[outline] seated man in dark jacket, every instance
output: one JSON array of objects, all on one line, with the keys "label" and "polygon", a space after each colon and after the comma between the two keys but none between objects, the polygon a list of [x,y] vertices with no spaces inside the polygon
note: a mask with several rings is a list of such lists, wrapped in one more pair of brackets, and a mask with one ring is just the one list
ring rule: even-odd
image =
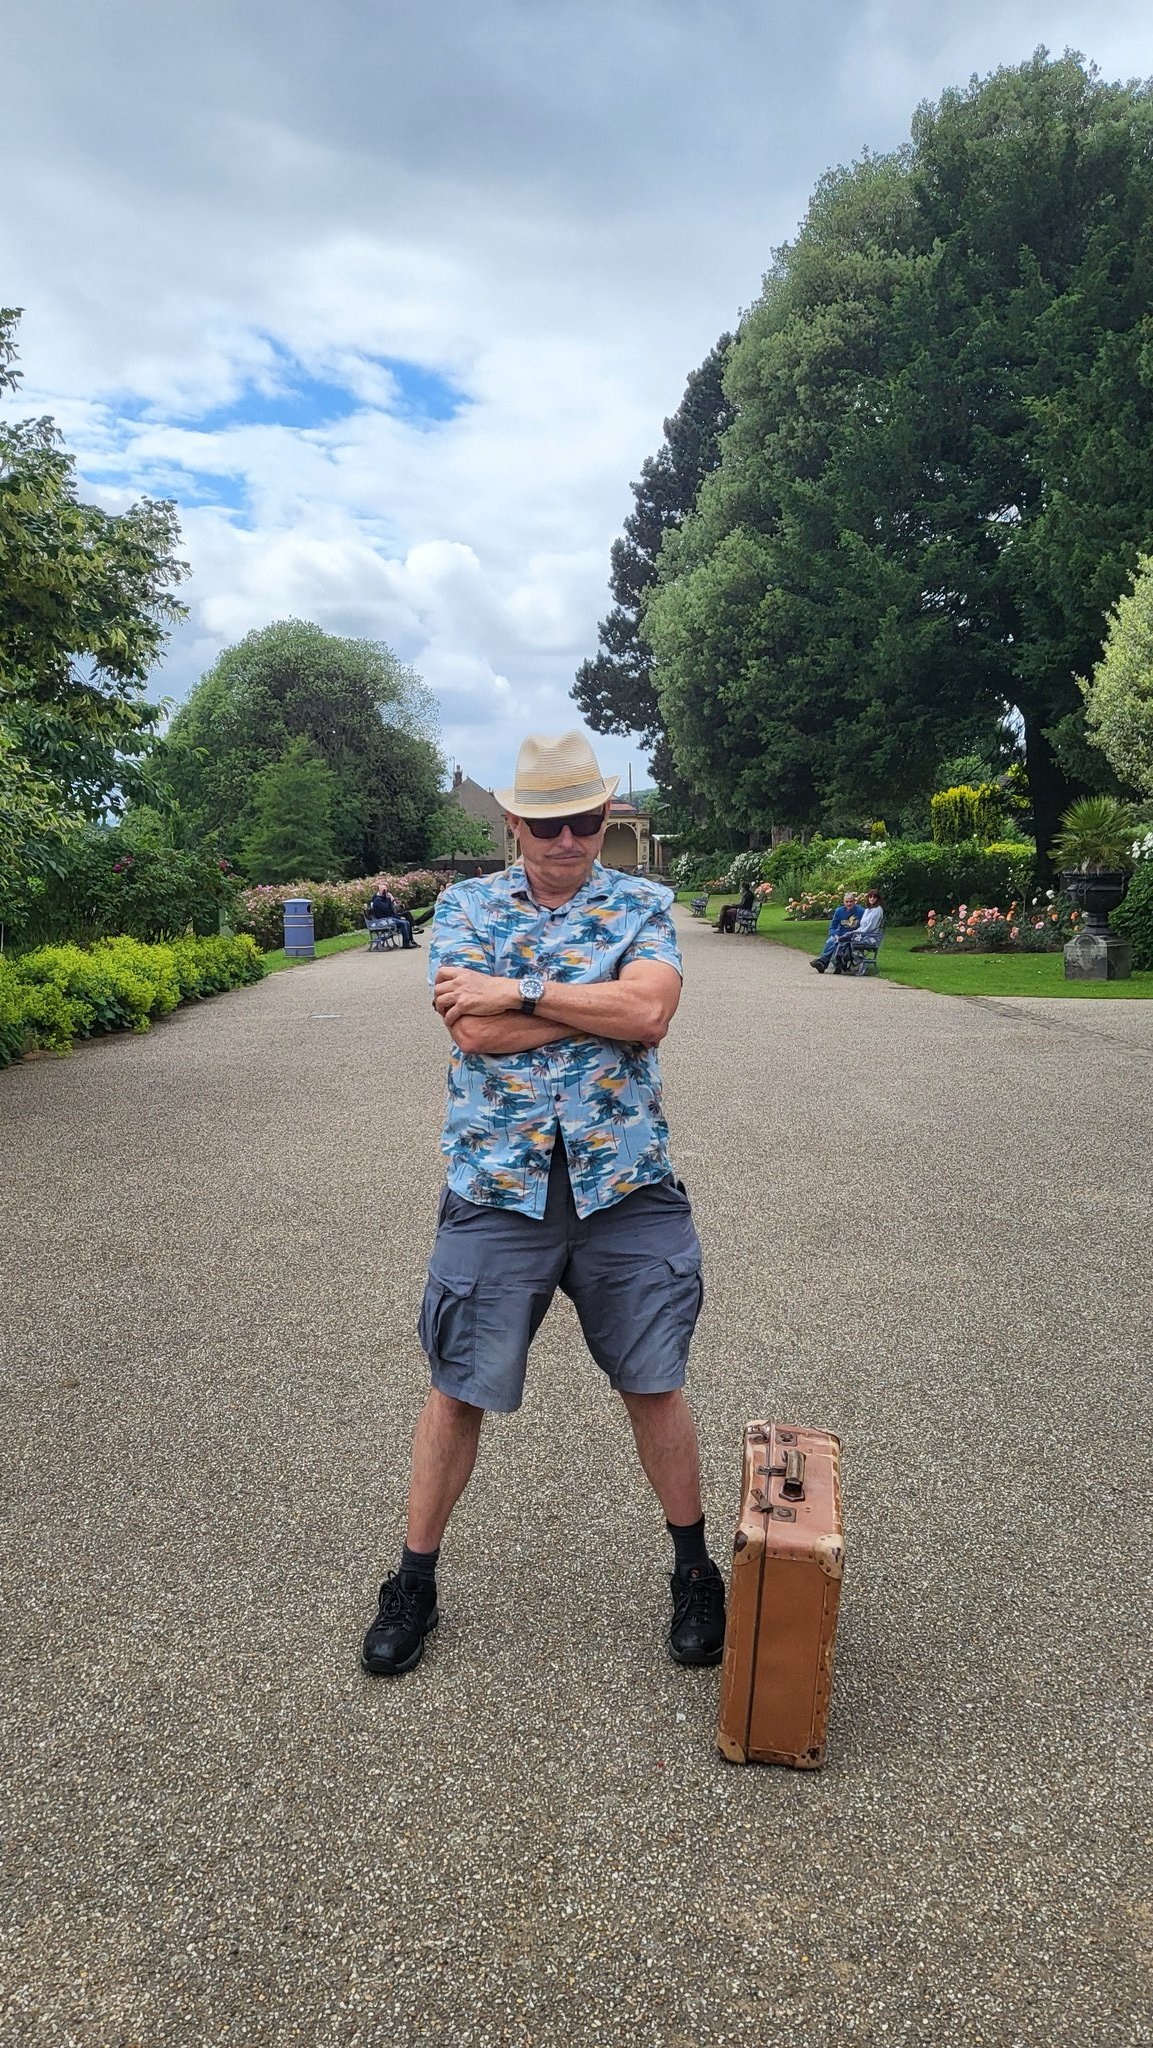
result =
[{"label": "seated man in dark jacket", "polygon": [[414,934],[413,922],[408,913],[400,908],[389,891],[381,884],[368,903],[366,915],[371,918],[396,920],[402,927],[404,949],[410,949],[418,944]]},{"label": "seated man in dark jacket", "polygon": [[747,912],[753,910],[756,905],[756,891],[753,883],[748,883],[745,887],[738,905],[728,904],[721,909],[715,929],[719,932],[735,932],[737,911]]}]

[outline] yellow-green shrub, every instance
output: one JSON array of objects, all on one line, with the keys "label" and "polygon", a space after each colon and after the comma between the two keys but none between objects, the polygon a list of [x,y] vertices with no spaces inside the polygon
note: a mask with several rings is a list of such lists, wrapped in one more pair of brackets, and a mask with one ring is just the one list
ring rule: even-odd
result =
[{"label": "yellow-green shrub", "polygon": [[986,845],[1004,824],[1003,796],[995,784],[986,783],[981,785],[958,785],[933,795],[930,804],[933,843],[951,845],[971,841]]},{"label": "yellow-green shrub", "polygon": [[42,947],[13,961],[0,961],[0,1068],[36,1048],[67,1053],[75,1038],[118,1029],[147,1030],[153,1018],[166,1016],[181,1003],[262,979],[264,971],[257,946],[250,936],[190,938],[152,946],[127,937],[102,940],[89,949],[71,945]]}]

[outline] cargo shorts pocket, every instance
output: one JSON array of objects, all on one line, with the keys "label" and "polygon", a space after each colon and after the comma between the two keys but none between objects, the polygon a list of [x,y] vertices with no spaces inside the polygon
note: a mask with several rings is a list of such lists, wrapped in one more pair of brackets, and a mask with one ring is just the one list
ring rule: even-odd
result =
[{"label": "cargo shorts pocket", "polygon": [[668,1270],[668,1300],[671,1319],[691,1336],[700,1314],[704,1298],[703,1276],[699,1250],[666,1255],[665,1265]]},{"label": "cargo shorts pocket", "polygon": [[456,1276],[434,1272],[430,1268],[421,1308],[418,1325],[419,1343],[431,1362],[450,1367],[465,1375],[472,1375],[475,1363],[477,1329],[476,1276]]}]

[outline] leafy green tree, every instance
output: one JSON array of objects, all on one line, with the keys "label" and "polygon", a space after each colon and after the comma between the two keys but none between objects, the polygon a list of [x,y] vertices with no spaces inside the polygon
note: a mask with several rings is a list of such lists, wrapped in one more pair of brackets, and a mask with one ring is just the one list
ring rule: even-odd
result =
[{"label": "leafy green tree", "polygon": [[0,943],[5,930],[18,926],[26,911],[38,879],[58,865],[68,840],[80,829],[81,819],[66,807],[58,787],[32,767],[0,720]]},{"label": "leafy green tree", "polygon": [[1104,650],[1090,680],[1082,684],[1090,735],[1121,779],[1144,795],[1153,795],[1153,556],[1141,555],[1131,589],[1121,595],[1109,618]]},{"label": "leafy green tree", "polygon": [[221,918],[234,910],[238,886],[228,863],[206,850],[183,850],[167,845],[158,834],[143,840],[124,826],[87,825],[76,829],[56,851],[51,870],[28,878],[11,925],[21,949],[60,942],[85,943],[100,937],[128,935],[148,942],[181,935],[189,928],[201,936],[217,933]]},{"label": "leafy green tree", "polygon": [[473,857],[492,858],[504,851],[496,843],[486,823],[470,815],[450,796],[446,796],[430,821],[429,854],[435,858]]},{"label": "leafy green tree", "polygon": [[644,624],[657,656],[656,688],[681,772],[747,823],[804,825],[849,802],[883,813],[931,789],[936,760],[987,744],[1007,706],[1021,722],[1039,844],[1047,848],[1088,762],[1075,679],[1097,660],[1105,612],[1124,583],[1149,526],[1147,443],[1153,426],[1153,365],[1147,341],[1147,280],[1153,260],[1153,97],[1148,87],[1106,85],[1076,58],[1036,58],[918,110],[907,150],[829,174],[818,189],[795,245],[780,251],[732,352],[724,386],[735,411],[719,469],[704,482],[693,518],[667,537]]},{"label": "leafy green tree", "polygon": [[244,850],[245,867],[255,883],[281,884],[303,879],[321,881],[335,878],[338,862],[332,827],[332,814],[338,781],[309,738],[298,737],[290,742],[281,758],[265,767],[256,778],[252,824]]},{"label": "leafy green tree", "polygon": [[[165,626],[184,613],[172,594],[186,568],[175,556],[179,535],[174,506],[145,499],[117,516],[78,501],[74,462],[50,418],[0,424],[0,728],[7,742],[0,760],[0,789],[31,788],[24,769],[31,769],[47,808],[93,818],[118,807],[137,784],[140,763],[150,750],[161,709],[143,700],[143,688],[166,638]],[[0,308],[0,389],[14,389],[16,310]]]},{"label": "leafy green tree", "polygon": [[420,678],[381,643],[335,636],[308,622],[279,621],[224,651],[172,720],[162,765],[166,782],[198,836],[215,836],[223,851],[238,859],[254,825],[253,789],[262,769],[279,760],[294,739],[307,738],[335,777],[331,819],[338,871],[352,877],[420,861],[429,851],[430,821],[439,808],[443,764],[430,735],[435,730],[436,702]]}]

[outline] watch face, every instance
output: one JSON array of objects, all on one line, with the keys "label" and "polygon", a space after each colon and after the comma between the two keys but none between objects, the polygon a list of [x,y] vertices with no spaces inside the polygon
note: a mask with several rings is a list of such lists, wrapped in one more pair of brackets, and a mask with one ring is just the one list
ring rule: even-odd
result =
[{"label": "watch face", "polygon": [[522,977],[521,982],[522,997],[531,1000],[539,1000],[543,993],[545,984],[543,976],[536,972],[531,972]]}]

